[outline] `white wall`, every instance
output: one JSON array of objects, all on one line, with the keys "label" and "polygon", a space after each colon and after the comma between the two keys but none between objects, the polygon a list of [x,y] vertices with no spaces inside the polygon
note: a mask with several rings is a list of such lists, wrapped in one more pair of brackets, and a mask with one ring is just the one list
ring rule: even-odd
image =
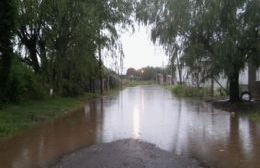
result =
[{"label": "white wall", "polygon": [[248,85],[248,67],[247,67],[242,71],[240,72],[239,81],[240,84],[243,85]]},{"label": "white wall", "polygon": [[[243,85],[248,85],[248,67],[247,67],[242,71],[240,72],[239,81],[240,84]],[[186,67],[185,66],[182,73],[183,79],[183,80],[187,85],[191,86],[195,86],[196,85],[192,83],[192,80],[190,76],[189,75],[187,79],[187,72],[188,68]],[[217,79],[220,84],[224,87],[228,86],[227,85],[227,79],[223,74]],[[210,87],[211,85],[211,80],[208,80],[208,81],[201,85],[201,86],[206,87]],[[179,79],[179,74],[177,69],[175,73],[176,77],[175,81],[180,82]],[[214,88],[216,89],[220,88],[219,84],[215,81],[214,84]],[[260,80],[260,67],[257,75],[258,75],[259,82]]]},{"label": "white wall", "polygon": [[258,70],[256,72],[256,81],[260,81],[260,68],[258,68]]}]

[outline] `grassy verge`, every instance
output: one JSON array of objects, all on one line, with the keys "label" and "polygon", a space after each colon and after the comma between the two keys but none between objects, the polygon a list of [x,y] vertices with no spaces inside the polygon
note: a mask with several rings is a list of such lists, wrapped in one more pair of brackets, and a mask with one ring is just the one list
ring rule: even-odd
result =
[{"label": "grassy verge", "polygon": [[197,98],[205,97],[209,97],[210,95],[210,90],[206,88],[201,88],[191,87],[178,85],[173,87],[172,86],[171,90],[176,96],[187,97],[199,97]]},{"label": "grassy verge", "polygon": [[201,87],[201,88],[187,86],[183,85],[184,86],[178,85],[174,85],[176,86],[165,86],[165,88],[169,90],[175,95],[179,97],[183,97],[196,98],[202,99],[205,101],[213,101],[217,100],[226,99],[227,97],[227,95],[221,90],[216,90],[214,91],[214,95],[212,98],[212,94],[210,88],[205,88]]},{"label": "grassy verge", "polygon": [[103,95],[104,96],[109,96],[117,94],[118,92],[124,89],[124,87],[120,86],[118,86],[114,88],[104,92]]},{"label": "grassy verge", "polygon": [[156,83],[154,81],[150,81],[136,80],[129,80],[124,82],[124,87],[134,87],[140,85],[152,85]]},{"label": "grassy verge", "polygon": [[[3,106],[0,110],[0,138],[9,137],[13,136],[22,132],[28,129],[36,126],[40,123],[45,121],[49,121],[62,116],[77,109],[89,100],[100,96],[97,94],[93,94],[87,93],[83,95],[75,98],[54,97],[42,100],[32,101],[28,101],[22,102],[18,104],[11,104]],[[120,89],[113,89],[103,94],[106,95],[111,95],[117,92]]]}]

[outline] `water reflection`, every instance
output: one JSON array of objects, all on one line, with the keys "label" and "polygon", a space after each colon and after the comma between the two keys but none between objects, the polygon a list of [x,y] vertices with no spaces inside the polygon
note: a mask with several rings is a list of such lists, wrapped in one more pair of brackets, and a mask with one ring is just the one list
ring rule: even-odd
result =
[{"label": "water reflection", "polygon": [[51,123],[45,124],[42,127],[31,130],[24,134],[16,137],[7,141],[0,142],[0,167],[7,168],[20,168],[41,167],[51,160],[60,156],[64,154],[72,151],[78,148],[96,143],[96,124],[97,126],[96,117],[96,113],[91,112],[87,118],[83,118],[81,111],[80,112],[76,112],[64,118],[56,120],[57,121]]},{"label": "water reflection", "polygon": [[133,128],[134,138],[137,139],[139,138],[140,124],[140,112],[138,107],[136,106],[134,107],[133,118]]},{"label": "water reflection", "polygon": [[176,154],[194,157],[202,161],[208,162],[216,167],[257,167],[260,163],[258,156],[260,156],[260,125],[249,121],[248,119],[237,116],[232,116],[226,112],[214,109],[211,105],[198,101],[193,100],[176,98],[168,91],[155,86],[145,86],[126,89],[115,96],[111,97],[106,97],[90,102],[82,109],[54,122],[45,124],[22,135],[7,141],[0,141],[0,163],[1,167],[21,168],[40,167],[44,166],[52,160],[77,149],[83,147],[98,143],[115,141],[120,139],[131,138],[141,139],[153,143],[166,150],[172,151]]}]

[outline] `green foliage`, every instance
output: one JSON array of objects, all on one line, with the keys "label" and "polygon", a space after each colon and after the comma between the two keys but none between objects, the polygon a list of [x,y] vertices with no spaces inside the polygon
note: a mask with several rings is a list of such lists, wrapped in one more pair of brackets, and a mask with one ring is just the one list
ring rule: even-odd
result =
[{"label": "green foliage", "polygon": [[187,86],[182,85],[178,85],[174,87],[173,86],[172,91],[173,93],[178,96],[185,97],[193,97],[198,98],[210,96],[210,90],[206,88],[189,87]]},{"label": "green foliage", "polygon": [[152,40],[164,46],[169,55],[179,62],[178,58],[183,57],[185,65],[189,67],[192,74],[198,77],[202,76],[202,79],[217,76],[223,72],[228,78],[230,82],[230,100],[235,101],[239,100],[239,90],[238,77],[239,73],[245,66],[249,59],[252,59],[259,63],[259,38],[260,40],[259,28],[260,16],[258,11],[260,11],[260,4],[259,0],[232,0],[228,1],[224,0],[203,0],[199,1],[179,0],[141,0],[137,9],[137,19],[141,22],[152,25]]},{"label": "green foliage", "polygon": [[0,137],[12,136],[26,129],[30,128],[43,121],[50,120],[60,116],[63,116],[68,113],[78,108],[83,103],[87,100],[97,96],[94,94],[86,94],[82,96],[75,98],[63,98],[59,97],[40,100],[35,101],[27,101],[14,105],[3,106],[0,110]]},{"label": "green foliage", "polygon": [[[63,0],[55,1],[51,0],[39,1],[32,0],[14,1],[7,1],[5,0],[0,3],[1,7],[0,18],[1,22],[0,27],[0,39],[1,55],[3,52],[4,59],[0,59],[0,66],[1,76],[0,91],[1,95],[0,100],[17,101],[23,98],[30,98],[41,97],[42,94],[37,91],[42,89],[45,93],[50,89],[54,89],[54,95],[71,96],[76,96],[88,90],[93,85],[98,78],[98,72],[103,67],[101,58],[97,59],[97,51],[105,48],[113,53],[114,58],[118,51],[119,55],[123,55],[120,43],[118,41],[119,35],[117,31],[118,27],[126,28],[132,21],[130,17],[134,7],[134,2],[129,0],[105,0],[83,1]],[[15,37],[17,51],[19,56],[13,54],[13,50],[12,37]],[[14,25],[14,21],[17,21],[17,26]],[[13,56],[16,61],[11,61]],[[19,12],[15,12],[16,7]]]},{"label": "green foliage", "polygon": [[156,77],[158,73],[163,73],[165,70],[161,68],[157,67],[150,67],[148,66],[143,68],[139,70],[138,71],[140,76],[142,80],[156,80]]},{"label": "green foliage", "polygon": [[6,87],[8,87],[8,83],[11,66],[12,59],[13,55],[13,45],[12,41],[14,36],[16,16],[16,10],[15,1],[13,0],[4,0],[0,1],[0,52],[0,78],[1,82],[0,83],[0,104],[6,96],[8,96],[6,92]]},{"label": "green foliage", "polygon": [[228,95],[227,94],[226,90],[222,88],[218,88],[214,94],[216,96],[224,97]]},{"label": "green foliage", "polygon": [[123,84],[125,87],[134,87],[142,85],[154,85],[155,83],[155,81],[151,80],[125,80]]},{"label": "green foliage", "polygon": [[132,77],[146,81],[152,80],[156,80],[156,77],[158,73],[162,73],[167,72],[165,73],[170,73],[168,68],[164,69],[159,67],[154,67],[146,66],[148,67],[141,68],[137,70],[136,70],[133,68],[131,68],[127,69],[127,73],[126,74],[129,78]]},{"label": "green foliage", "polygon": [[43,97],[44,95],[44,91],[43,87],[40,83],[36,76],[30,68],[20,62],[19,62],[17,58],[14,58],[12,62],[12,66],[10,71],[9,78],[6,89],[6,95],[5,100],[7,101],[11,101],[16,102],[25,99],[39,99]]}]

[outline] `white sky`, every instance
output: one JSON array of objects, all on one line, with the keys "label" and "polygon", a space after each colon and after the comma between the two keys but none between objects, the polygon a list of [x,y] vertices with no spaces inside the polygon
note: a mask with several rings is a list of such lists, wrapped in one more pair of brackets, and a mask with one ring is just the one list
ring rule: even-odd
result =
[{"label": "white sky", "polygon": [[165,54],[162,48],[157,45],[154,45],[150,39],[150,31],[147,27],[141,26],[137,26],[136,25],[134,33],[130,30],[126,32],[121,35],[121,41],[122,43],[125,56],[124,63],[124,70],[123,72],[125,73],[127,69],[131,67],[137,69],[148,66],[157,66],[162,67],[163,65],[166,66],[168,62],[168,58]]}]

